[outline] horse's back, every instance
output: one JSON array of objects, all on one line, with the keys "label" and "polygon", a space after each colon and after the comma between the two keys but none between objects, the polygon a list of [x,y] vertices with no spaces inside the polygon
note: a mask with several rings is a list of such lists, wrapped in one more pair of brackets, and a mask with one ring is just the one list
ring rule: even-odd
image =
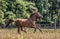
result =
[{"label": "horse's back", "polygon": [[26,24],[27,20],[28,19],[22,19],[24,18],[20,19],[16,19],[15,21],[15,25],[19,27],[22,26],[24,26]]},{"label": "horse's back", "polygon": [[20,21],[26,21],[28,19],[18,18],[16,19],[15,20],[15,21],[19,20]]}]

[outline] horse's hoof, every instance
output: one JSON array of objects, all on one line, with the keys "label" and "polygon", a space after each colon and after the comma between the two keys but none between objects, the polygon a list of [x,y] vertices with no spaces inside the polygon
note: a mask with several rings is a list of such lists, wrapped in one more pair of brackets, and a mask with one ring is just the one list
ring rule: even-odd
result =
[{"label": "horse's hoof", "polygon": [[23,32],[28,33],[26,31]]},{"label": "horse's hoof", "polygon": [[44,31],[40,30],[41,33]]},{"label": "horse's hoof", "polygon": [[34,31],[34,33],[35,33],[35,32]]},{"label": "horse's hoof", "polygon": [[21,34],[21,32],[18,32],[18,34]]},{"label": "horse's hoof", "polygon": [[19,31],[18,34],[21,34]]},{"label": "horse's hoof", "polygon": [[34,33],[36,32],[35,30]]},{"label": "horse's hoof", "polygon": [[23,31],[26,33],[28,32]]}]

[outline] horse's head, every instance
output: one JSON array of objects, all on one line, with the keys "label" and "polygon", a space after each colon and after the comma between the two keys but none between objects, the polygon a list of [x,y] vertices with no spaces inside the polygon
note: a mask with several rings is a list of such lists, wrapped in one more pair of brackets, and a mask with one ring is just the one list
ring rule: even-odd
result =
[{"label": "horse's head", "polygon": [[30,15],[33,16],[35,16],[37,18],[43,18],[43,16],[38,12],[32,12],[34,13]]}]

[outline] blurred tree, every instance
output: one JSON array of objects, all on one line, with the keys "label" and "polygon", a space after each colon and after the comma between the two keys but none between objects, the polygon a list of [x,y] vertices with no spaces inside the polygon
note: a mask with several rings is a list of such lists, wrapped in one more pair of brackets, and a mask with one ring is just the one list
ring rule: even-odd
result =
[{"label": "blurred tree", "polygon": [[3,17],[4,19],[4,14],[2,10],[0,10],[0,23],[4,24],[4,20]]},{"label": "blurred tree", "polygon": [[[60,7],[59,9],[60,3],[60,1],[58,0],[59,1],[55,0],[0,0],[0,23],[1,23],[6,19],[20,18],[28,18],[30,16],[30,12],[31,14],[33,10],[37,10],[38,11],[43,15],[43,19],[42,19],[37,22],[41,22],[39,21],[43,22],[41,21],[45,22],[49,22],[54,23],[55,18],[56,19],[59,20],[60,18],[59,19],[60,13],[59,15],[60,11]],[[57,15],[57,13],[58,13],[58,14]]]}]

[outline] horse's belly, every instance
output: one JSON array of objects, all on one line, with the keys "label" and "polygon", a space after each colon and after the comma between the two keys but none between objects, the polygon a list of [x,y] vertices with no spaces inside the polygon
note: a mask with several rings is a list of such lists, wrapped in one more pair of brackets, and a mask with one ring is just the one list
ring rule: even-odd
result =
[{"label": "horse's belly", "polygon": [[28,22],[23,22],[21,25],[25,27],[31,27],[32,25]]},{"label": "horse's belly", "polygon": [[16,27],[21,27],[19,26],[26,27],[33,27],[33,25],[28,21],[23,21],[17,20],[15,23]]}]

